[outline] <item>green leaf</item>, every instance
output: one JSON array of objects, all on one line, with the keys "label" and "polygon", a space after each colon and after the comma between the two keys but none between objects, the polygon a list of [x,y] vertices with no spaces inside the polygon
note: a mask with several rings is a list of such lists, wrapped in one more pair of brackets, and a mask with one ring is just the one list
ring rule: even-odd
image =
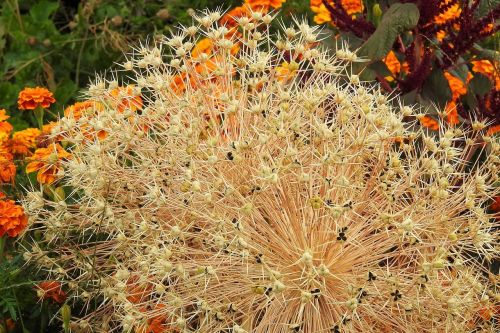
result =
[{"label": "green leaf", "polygon": [[17,99],[17,95],[19,91],[20,90],[18,86],[8,82],[4,82],[0,83],[0,108],[8,108],[12,106],[16,103]]},{"label": "green leaf", "polygon": [[[13,116],[8,120],[9,122],[13,127],[14,131],[18,131],[23,130],[30,127],[30,124],[26,120],[22,118],[23,116],[23,114],[17,114]],[[27,111],[22,111],[25,112]]]},{"label": "green leaf", "polygon": [[473,44],[473,48],[475,52],[479,57],[479,58],[483,58],[492,61],[498,61],[500,60],[500,56],[498,51],[491,50],[484,48],[477,44]]},{"label": "green leaf", "polygon": [[13,320],[17,320],[16,306],[17,304],[15,298],[9,295],[10,296],[2,296],[0,299],[0,307],[2,308],[2,312],[4,313],[8,312],[10,316]]},{"label": "green leaf", "polygon": [[376,75],[377,73],[373,70],[367,67],[363,69],[359,75],[359,77],[361,81],[373,81],[376,79]]},{"label": "green leaf", "polygon": [[41,1],[36,4],[30,9],[30,15],[36,23],[37,22],[42,22],[48,19],[50,16],[52,14],[57,10],[59,6],[58,2],[42,1]]},{"label": "green leaf", "polygon": [[472,92],[482,97],[484,95],[490,91],[492,87],[492,83],[488,77],[482,74],[478,73],[477,72],[469,83],[469,86]]},{"label": "green leaf", "polygon": [[375,0],[365,0],[364,2],[367,9],[367,17],[368,21],[372,22],[372,23],[374,22],[373,17],[374,19],[373,10],[373,6],[378,2]]},{"label": "green leaf", "polygon": [[411,105],[416,103],[417,99],[417,89],[415,89],[405,94],[400,97],[402,101],[403,101],[405,105]]},{"label": "green leaf", "polygon": [[377,72],[376,73],[383,77],[390,76],[392,76],[392,74],[385,63],[386,62],[380,61],[376,61],[367,67],[373,70]]},{"label": "green leaf", "polygon": [[447,80],[442,70],[438,68],[435,68],[426,79],[423,86],[422,93],[422,97],[438,105],[439,108],[443,109],[448,101],[452,100],[452,93]]},{"label": "green leaf", "polygon": [[4,22],[1,19],[0,22],[0,55],[1,55],[4,48],[6,44],[6,41],[4,37],[6,33],[6,30]]},{"label": "green leaf", "polygon": [[69,79],[65,79],[60,82],[59,82],[56,90],[54,93],[56,100],[60,105],[64,105],[74,96],[78,89],[78,88],[74,81],[73,81]]},{"label": "green leaf", "polygon": [[455,63],[454,68],[447,70],[454,76],[460,78],[463,82],[467,82],[467,78],[469,74],[469,69],[467,65],[466,66],[466,61],[461,57],[460,56],[457,60],[456,65]]},{"label": "green leaf", "polygon": [[481,1],[478,7],[477,13],[479,17],[482,17],[488,14],[488,12],[492,11],[493,10],[500,5],[500,0],[488,0],[484,1],[485,0]]},{"label": "green leaf", "polygon": [[373,61],[379,60],[386,56],[391,49],[398,35],[405,31],[413,28],[417,25],[419,18],[419,11],[416,5],[409,3],[402,4],[400,3],[394,3],[383,16],[381,21],[376,30],[363,45],[359,51],[359,55],[367,58]]},{"label": "green leaf", "polygon": [[339,45],[343,45],[345,42],[352,49],[358,48],[363,42],[363,40],[350,33],[342,32],[339,33],[331,28],[324,26],[319,33],[318,39],[322,40],[322,45],[326,46],[328,49],[335,50],[339,49]]},{"label": "green leaf", "polygon": [[477,105],[477,100],[476,96],[472,93],[471,89],[467,89],[467,94],[461,99],[463,103],[465,103],[468,107],[470,109],[474,109]]}]

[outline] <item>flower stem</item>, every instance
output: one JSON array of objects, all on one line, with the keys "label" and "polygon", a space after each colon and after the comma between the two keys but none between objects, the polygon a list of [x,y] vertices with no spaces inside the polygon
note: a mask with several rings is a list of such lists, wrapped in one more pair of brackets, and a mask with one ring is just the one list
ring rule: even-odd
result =
[{"label": "flower stem", "polygon": [[2,316],[0,321],[0,333],[3,332],[7,332],[7,328],[6,321],[5,317]]},{"label": "flower stem", "polygon": [[2,263],[3,259],[4,248],[5,244],[6,238],[7,237],[3,236],[1,237],[0,238],[0,264]]},{"label": "flower stem", "polygon": [[37,106],[34,111],[35,116],[37,123],[38,126],[41,131],[43,127],[43,122],[44,110],[41,106]]}]

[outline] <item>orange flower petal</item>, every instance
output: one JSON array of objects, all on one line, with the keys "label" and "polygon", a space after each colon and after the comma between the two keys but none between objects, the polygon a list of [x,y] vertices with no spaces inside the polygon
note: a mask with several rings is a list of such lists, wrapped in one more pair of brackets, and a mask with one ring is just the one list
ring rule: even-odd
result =
[{"label": "orange flower petal", "polygon": [[21,110],[30,110],[34,109],[39,106],[46,109],[47,108],[56,101],[52,93],[48,89],[40,87],[36,87],[34,88],[26,88],[19,93],[18,102],[18,108]]},{"label": "orange flower petal", "polygon": [[27,224],[27,218],[22,207],[18,205],[12,200],[3,201],[3,199],[0,203],[0,237],[6,234],[11,237],[16,237],[26,228]]},{"label": "orange flower petal", "polygon": [[424,116],[424,117],[420,119],[420,121],[421,125],[428,128],[432,130],[438,130],[439,128],[439,123],[435,120],[432,118],[428,116]]}]

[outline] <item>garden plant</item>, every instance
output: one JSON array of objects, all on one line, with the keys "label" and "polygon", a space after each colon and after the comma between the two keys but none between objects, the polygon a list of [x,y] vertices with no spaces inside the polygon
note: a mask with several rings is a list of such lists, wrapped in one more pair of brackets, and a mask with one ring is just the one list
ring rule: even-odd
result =
[{"label": "garden plant", "polygon": [[496,0],[365,1],[359,0],[131,1],[34,1],[6,0],[0,9],[0,327],[0,332],[117,332],[151,333],[172,332],[496,332],[499,328],[499,242],[500,86],[498,44],[500,5]]}]

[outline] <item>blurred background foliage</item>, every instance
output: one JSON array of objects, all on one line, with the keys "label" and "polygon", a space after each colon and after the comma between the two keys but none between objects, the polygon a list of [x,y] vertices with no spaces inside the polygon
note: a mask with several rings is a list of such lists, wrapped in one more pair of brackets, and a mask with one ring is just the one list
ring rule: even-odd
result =
[{"label": "blurred background foliage", "polygon": [[[471,78],[472,59],[489,59],[498,64],[499,33],[493,33],[470,46],[455,58],[449,59],[450,48],[459,41],[472,34],[472,23],[492,13],[491,22],[498,20],[500,0],[464,1],[479,4],[473,11],[473,21],[459,21],[467,15],[456,15],[452,5],[464,2],[455,0],[402,1],[388,0],[327,0],[291,0],[283,2],[280,12],[281,21],[290,22],[292,15],[306,17],[311,24],[322,24],[322,28],[336,37],[325,40],[326,44],[333,47],[341,41],[347,41],[352,48],[361,47],[360,54],[371,60],[357,69],[364,80],[379,80],[385,90],[402,94],[408,103],[418,102],[430,106],[457,108],[464,116],[471,110],[477,113],[489,105],[488,115],[500,118],[495,108],[500,108],[498,93],[488,94],[495,82],[480,73]],[[95,73],[102,73],[124,58],[123,54],[139,42],[167,33],[179,24],[191,24],[189,9],[219,9],[226,11],[241,5],[242,0],[73,0],[65,1],[43,0],[3,0],[0,9],[0,107],[7,109],[11,117],[10,121],[16,131],[36,125],[33,120],[18,112],[15,104],[18,93],[25,87],[44,86],[54,93],[57,103],[52,109],[53,114],[47,120],[55,120],[64,108],[78,99],[80,90],[86,86]],[[454,90],[448,88],[449,74],[461,80],[470,89],[450,104]],[[336,4],[342,4],[348,10],[341,12]],[[436,21],[434,14],[441,15],[441,21]],[[348,14],[343,20],[342,14]]]},{"label": "blurred background foliage", "polygon": [[[61,1],[39,0],[3,0],[0,9],[0,106],[10,111],[10,121],[17,131],[36,125],[21,113],[15,112],[17,95],[25,87],[44,86],[54,93],[57,103],[51,110],[60,115],[64,108],[78,99],[78,92],[87,85],[95,73],[102,73],[124,58],[123,54],[140,41],[167,33],[180,24],[186,25],[192,22],[188,9],[202,10],[206,8],[227,10],[241,4],[240,0],[139,0],[135,1],[119,0],[77,0]],[[292,13],[299,13],[312,19],[308,1],[295,0],[285,3],[281,15],[288,16]]]},{"label": "blurred background foliage", "polygon": [[[123,53],[140,40],[167,32],[178,24],[187,24],[192,21],[187,11],[190,8],[226,8],[232,6],[232,1],[214,0],[197,0],[193,1],[175,0],[152,1],[144,0],[137,1],[117,0],[61,1],[37,0],[4,0],[0,9],[0,101],[1,107],[14,111],[18,93],[26,86],[45,86],[54,93],[57,103],[54,109],[58,113],[78,97],[78,91],[87,85],[91,77],[96,73],[101,73],[110,68],[123,58]],[[11,112],[11,122],[16,130],[30,127],[29,119],[23,119],[19,112]]]}]

